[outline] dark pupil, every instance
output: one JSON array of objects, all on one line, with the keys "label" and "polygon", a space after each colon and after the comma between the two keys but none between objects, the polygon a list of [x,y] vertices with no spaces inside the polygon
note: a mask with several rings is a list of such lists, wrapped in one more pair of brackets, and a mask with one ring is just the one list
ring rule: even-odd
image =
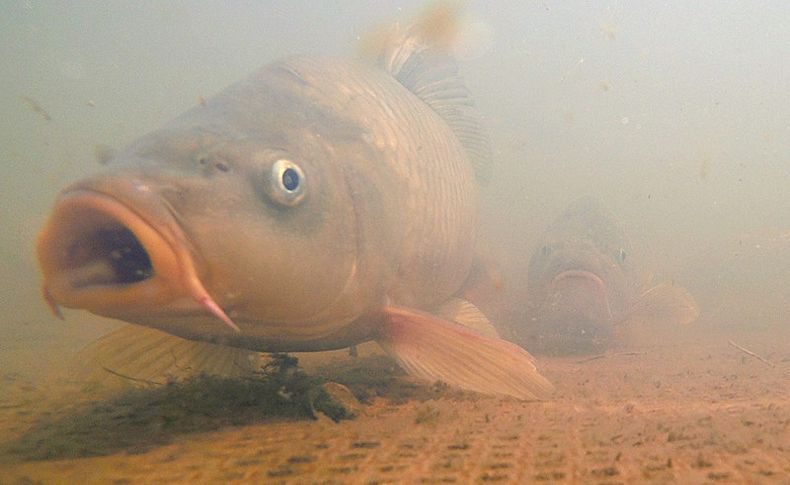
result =
[{"label": "dark pupil", "polygon": [[284,187],[289,191],[295,191],[299,184],[299,175],[294,169],[288,168],[283,172],[282,177],[282,182]]}]

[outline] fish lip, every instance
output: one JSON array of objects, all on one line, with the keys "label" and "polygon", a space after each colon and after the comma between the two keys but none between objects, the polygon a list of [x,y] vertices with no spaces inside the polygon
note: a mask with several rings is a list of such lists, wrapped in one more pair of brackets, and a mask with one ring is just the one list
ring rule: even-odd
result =
[{"label": "fish lip", "polygon": [[602,277],[592,271],[584,269],[567,269],[556,274],[549,283],[548,287],[549,291],[549,296],[555,294],[563,283],[569,280],[578,279],[591,283],[600,306],[602,313],[609,321],[613,321],[613,316],[607,290],[607,286]]},{"label": "fish lip", "polygon": [[[193,260],[186,249],[180,249],[172,236],[180,231],[176,224],[156,222],[133,209],[133,205],[102,191],[75,186],[61,195],[47,224],[39,236],[37,247],[38,258],[44,277],[44,290],[54,303],[71,308],[83,308],[96,313],[111,316],[134,309],[141,301],[148,305],[165,303],[186,295],[184,287],[184,262]],[[129,275],[119,276],[119,271],[113,269],[114,277],[108,276],[112,252],[120,249],[102,240],[101,231],[109,231],[126,238],[127,245],[122,247],[144,252],[136,255],[140,259],[137,271],[146,271],[150,265],[150,275],[141,274],[139,278]],[[163,212],[166,221],[170,216],[166,208]],[[98,247],[80,248],[80,244]],[[167,232],[161,229],[167,225]],[[143,260],[148,257],[148,264]]]},{"label": "fish lip", "polygon": [[[47,224],[39,237],[37,251],[44,278],[43,296],[56,315],[60,316],[58,305],[85,309],[100,315],[128,320],[139,316],[172,311],[174,302],[187,298],[218,318],[231,330],[238,333],[241,329],[208,293],[200,279],[188,241],[170,205],[153,194],[151,187],[134,178],[130,185],[114,180],[80,182],[62,194]],[[127,262],[137,266],[132,270],[150,271],[150,275],[139,277],[125,273]],[[128,202],[104,191],[103,187],[116,188],[121,195],[132,197]],[[123,252],[129,250],[134,260],[124,259]],[[114,258],[113,251],[121,251],[120,257]],[[89,231],[86,237],[80,229]],[[117,237],[122,239],[119,247]],[[143,207],[143,212],[134,207]]]}]

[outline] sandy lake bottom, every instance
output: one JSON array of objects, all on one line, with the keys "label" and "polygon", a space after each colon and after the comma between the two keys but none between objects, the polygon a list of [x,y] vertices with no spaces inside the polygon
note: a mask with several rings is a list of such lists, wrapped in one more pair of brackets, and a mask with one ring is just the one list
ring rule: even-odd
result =
[{"label": "sandy lake bottom", "polygon": [[[363,398],[357,418],[335,422],[319,412],[315,419],[282,415],[249,417],[250,412],[225,405],[197,418],[181,416],[195,428],[170,423],[166,417],[156,422],[133,406],[114,408],[111,403],[87,413],[76,406],[49,406],[40,385],[4,377],[16,390],[0,403],[1,436],[0,483],[183,483],[232,482],[273,483],[566,483],[702,482],[787,483],[790,476],[790,353],[786,344],[790,333],[785,329],[759,332],[722,332],[711,337],[698,330],[673,342],[662,342],[589,357],[539,358],[541,370],[558,387],[553,401],[531,404],[413,386],[397,372]],[[384,357],[362,357],[356,365],[376,365],[381,373],[390,368]],[[334,362],[348,372],[356,364]],[[124,436],[113,437],[113,428]]]}]

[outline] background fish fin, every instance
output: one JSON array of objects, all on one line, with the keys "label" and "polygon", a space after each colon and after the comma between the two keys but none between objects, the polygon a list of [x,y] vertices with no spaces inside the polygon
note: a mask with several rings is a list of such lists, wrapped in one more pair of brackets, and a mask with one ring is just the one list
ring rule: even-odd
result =
[{"label": "background fish fin", "polygon": [[106,391],[110,392],[133,387],[144,387],[157,386],[203,374],[230,377],[244,375],[260,368],[262,354],[246,350],[183,339],[154,329],[135,325],[126,325],[91,344],[77,354],[69,368],[69,380],[99,393]]},{"label": "background fish fin", "polygon": [[475,305],[468,301],[460,298],[451,298],[435,310],[436,315],[446,320],[454,322],[477,331],[486,337],[495,338],[500,337],[495,327],[483,313]]},{"label": "background fish fin", "polygon": [[376,63],[394,77],[405,87],[425,102],[446,121],[465,148],[478,180],[483,184],[490,179],[492,154],[490,144],[471,95],[459,71],[458,62],[451,56],[451,49],[457,41],[458,31],[458,10],[451,5],[440,4],[432,7],[408,29],[395,28],[383,35],[376,43]]},{"label": "background fish fin", "polygon": [[[503,299],[506,295],[505,288],[505,278],[500,266],[493,257],[479,255],[482,251],[478,248],[478,254],[474,259],[469,274],[461,287],[456,294],[457,297],[467,300],[476,305],[483,305],[483,311],[488,314],[489,308],[497,309],[503,305]],[[478,237],[478,246],[482,245]]]},{"label": "background fish fin", "polygon": [[641,287],[644,288],[651,288],[656,285],[654,282],[656,279],[655,273],[651,271],[644,274],[642,280],[643,278],[643,283]]},{"label": "background fish fin", "polygon": [[684,288],[665,281],[645,291],[637,301],[629,313],[628,320],[636,319],[650,321],[658,321],[666,323],[686,325],[692,323],[698,319],[700,312],[697,302],[691,294]]},{"label": "background fish fin", "polygon": [[452,386],[489,395],[503,395],[525,400],[540,400],[548,398],[554,387],[536,369],[532,356],[521,348],[506,341],[487,337],[465,327],[426,313],[402,307],[390,306],[384,310],[385,322],[377,341],[409,374],[430,382],[442,381]]}]

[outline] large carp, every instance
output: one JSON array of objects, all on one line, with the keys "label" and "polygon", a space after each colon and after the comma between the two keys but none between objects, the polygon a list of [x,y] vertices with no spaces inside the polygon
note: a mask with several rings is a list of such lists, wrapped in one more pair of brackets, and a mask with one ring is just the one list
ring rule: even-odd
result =
[{"label": "large carp", "polygon": [[640,327],[691,323],[697,319],[699,311],[696,301],[685,289],[670,282],[652,283],[652,276],[640,262],[625,231],[610,212],[595,198],[586,196],[573,201],[546,230],[529,261],[527,315],[515,330],[517,340],[527,347],[544,353],[567,354],[599,351],[628,338]]},{"label": "large carp", "polygon": [[166,126],[140,138],[109,161],[107,172],[77,182],[63,191],[39,240],[38,255],[44,278],[44,295],[52,305],[81,309],[181,336],[177,345],[127,328],[106,339],[117,364],[137,361],[138,370],[168,357],[161,347],[171,345],[181,353],[189,353],[187,340],[255,351],[315,351],[341,348],[375,339],[407,372],[429,381],[439,380],[464,389],[525,399],[545,399],[552,385],[536,371],[532,357],[519,347],[461,324],[485,318],[468,303],[453,299],[469,275],[474,260],[478,182],[487,175],[489,149],[468,92],[448,51],[453,24],[441,10],[381,40],[372,64],[298,57],[274,62],[176,118]]}]

